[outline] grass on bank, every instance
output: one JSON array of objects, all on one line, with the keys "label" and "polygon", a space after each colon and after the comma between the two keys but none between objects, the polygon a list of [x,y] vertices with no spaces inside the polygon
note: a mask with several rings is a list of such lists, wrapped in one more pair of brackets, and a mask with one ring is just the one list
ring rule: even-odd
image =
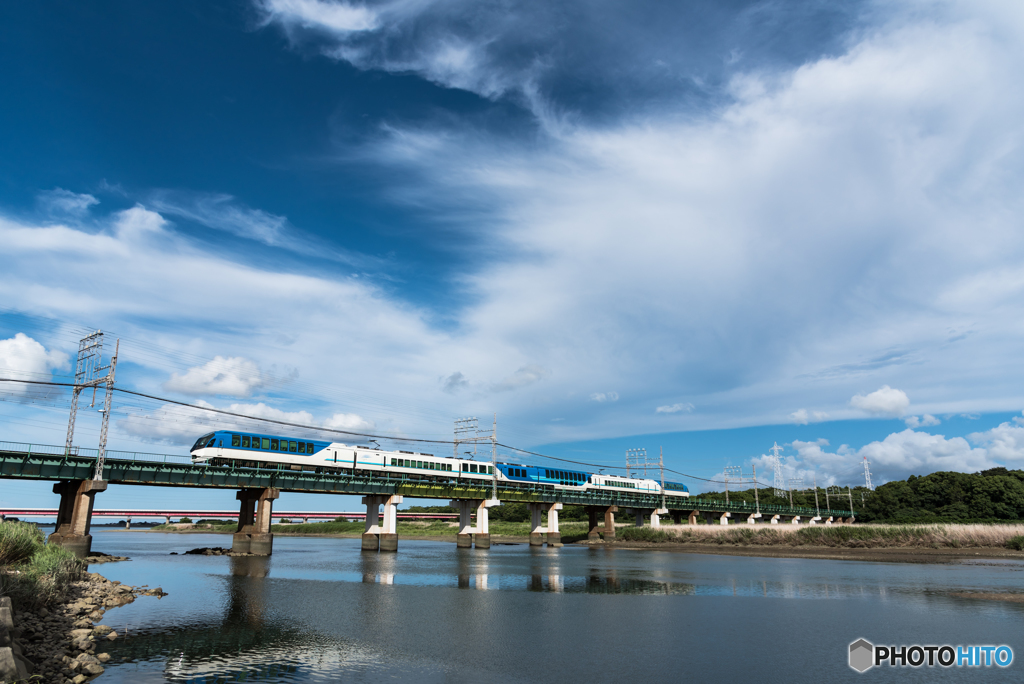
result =
[{"label": "grass on bank", "polygon": [[85,569],[84,563],[62,547],[45,543],[42,533],[35,525],[21,522],[2,522],[0,526],[0,594],[9,596],[17,609],[51,605],[64,599],[70,584],[80,578]]},{"label": "grass on bank", "polygon": [[923,548],[1006,548],[1024,551],[1024,525],[969,525],[965,524],[903,525],[806,526],[775,525],[771,526],[676,526],[659,529],[628,527],[616,529],[617,538],[621,540],[660,543],[682,543],[775,546],[806,546],[860,548],[918,547]]}]

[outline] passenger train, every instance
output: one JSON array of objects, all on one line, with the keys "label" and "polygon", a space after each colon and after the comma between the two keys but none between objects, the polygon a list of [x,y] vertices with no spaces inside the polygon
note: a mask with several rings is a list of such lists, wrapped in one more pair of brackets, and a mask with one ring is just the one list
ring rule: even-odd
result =
[{"label": "passenger train", "polygon": [[[552,468],[500,462],[496,466],[472,460],[406,451],[389,451],[378,448],[270,435],[227,431],[218,431],[200,437],[191,450],[192,463],[260,469],[285,469],[318,473],[357,474],[392,479],[447,483],[472,482],[487,485],[495,479],[504,486],[539,486],[576,491],[605,490],[662,494],[661,484],[652,479],[590,473],[581,470]],[[681,483],[665,482],[665,495],[689,497],[688,488]]]}]

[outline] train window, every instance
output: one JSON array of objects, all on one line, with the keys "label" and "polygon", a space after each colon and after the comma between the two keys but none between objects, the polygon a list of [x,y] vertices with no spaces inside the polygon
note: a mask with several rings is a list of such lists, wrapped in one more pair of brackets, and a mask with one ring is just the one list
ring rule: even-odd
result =
[{"label": "train window", "polygon": [[477,466],[474,464],[470,464],[470,472],[474,473],[477,472]]},{"label": "train window", "polygon": [[414,463],[416,463],[415,467],[419,469],[422,469],[423,467],[423,462],[421,461],[417,461]]},{"label": "train window", "polygon": [[306,443],[306,452],[307,454],[311,454],[315,452],[314,445],[311,443]]},{"label": "train window", "polygon": [[241,439],[241,446],[244,448],[249,448],[250,446],[250,437],[248,436],[242,436]]},{"label": "train window", "polygon": [[391,458],[390,464],[393,466],[396,466],[397,464],[397,459],[395,458]]},{"label": "train window", "polygon": [[305,453],[305,443],[303,442],[298,442],[298,453]]},{"label": "train window", "polygon": [[296,442],[290,440],[289,445],[289,451],[293,453],[297,452],[297,446]]},{"label": "train window", "polygon": [[270,449],[271,447],[271,440],[268,438],[262,438],[261,441],[262,446],[260,447],[263,449]]},{"label": "train window", "polygon": [[231,440],[231,446],[235,447],[239,447],[241,444],[241,437],[238,435],[232,435]]},{"label": "train window", "polygon": [[277,451],[279,448],[279,440],[277,439],[271,439],[271,450]]}]

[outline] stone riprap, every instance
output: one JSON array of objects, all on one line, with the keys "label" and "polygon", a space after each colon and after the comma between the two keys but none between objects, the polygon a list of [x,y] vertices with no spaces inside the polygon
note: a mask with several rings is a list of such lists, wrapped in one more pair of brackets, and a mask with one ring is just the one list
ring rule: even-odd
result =
[{"label": "stone riprap", "polygon": [[15,612],[11,610],[9,597],[0,599],[0,684],[10,684],[22,680],[50,684],[82,684],[104,672],[103,663],[109,662],[110,656],[102,651],[105,641],[113,641],[122,635],[109,626],[100,624],[106,610],[133,602],[138,596],[166,596],[161,588],[133,587],[111,581],[95,573],[86,573],[83,580],[73,583],[67,601],[52,609],[43,608]]}]

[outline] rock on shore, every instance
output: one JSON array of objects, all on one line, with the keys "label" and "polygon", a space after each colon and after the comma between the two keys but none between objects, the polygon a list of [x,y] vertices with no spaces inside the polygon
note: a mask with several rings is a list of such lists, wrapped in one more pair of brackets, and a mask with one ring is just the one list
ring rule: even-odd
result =
[{"label": "rock on shore", "polygon": [[99,624],[106,610],[132,602],[139,596],[166,596],[161,588],[132,587],[108,580],[97,573],[86,573],[84,579],[72,584],[67,602],[52,610],[42,609],[7,614],[9,618],[5,621],[3,606],[9,599],[0,597],[0,684],[29,679],[42,684],[83,684],[105,671],[102,665],[110,659],[108,653],[95,653],[104,640],[112,641],[122,636],[108,625]]}]

